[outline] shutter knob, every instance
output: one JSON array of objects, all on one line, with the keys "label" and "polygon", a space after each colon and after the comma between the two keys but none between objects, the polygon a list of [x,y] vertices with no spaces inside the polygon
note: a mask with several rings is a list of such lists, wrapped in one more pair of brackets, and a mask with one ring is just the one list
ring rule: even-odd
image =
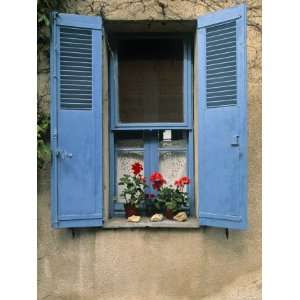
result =
[{"label": "shutter knob", "polygon": [[231,144],[231,146],[235,147],[239,146],[239,135],[234,135],[236,136],[233,136]]},{"label": "shutter knob", "polygon": [[72,153],[68,153],[67,151],[63,150],[57,150],[56,152],[56,156],[59,158],[64,159],[68,158],[72,158],[73,154],[72,156]]},{"label": "shutter knob", "polygon": [[65,156],[68,158],[72,158],[73,154],[72,156],[72,153],[69,153],[65,152]]}]

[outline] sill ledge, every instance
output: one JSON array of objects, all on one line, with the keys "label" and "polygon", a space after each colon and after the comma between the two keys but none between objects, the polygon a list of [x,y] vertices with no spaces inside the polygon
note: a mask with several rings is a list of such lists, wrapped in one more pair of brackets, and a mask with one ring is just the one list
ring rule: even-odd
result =
[{"label": "sill ledge", "polygon": [[143,217],[142,217],[141,221],[137,223],[129,222],[124,218],[112,218],[105,221],[103,225],[103,229],[123,229],[142,228],[173,228],[177,229],[180,228],[184,229],[189,228],[199,228],[198,218],[189,218],[184,222],[179,222],[171,220],[164,219],[163,221],[157,222],[151,222],[149,218]]}]

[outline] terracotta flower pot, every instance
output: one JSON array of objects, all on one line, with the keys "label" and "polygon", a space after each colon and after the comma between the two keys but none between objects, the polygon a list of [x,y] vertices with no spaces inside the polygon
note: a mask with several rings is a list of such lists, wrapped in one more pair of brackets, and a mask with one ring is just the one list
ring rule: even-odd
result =
[{"label": "terracotta flower pot", "polygon": [[173,218],[175,215],[175,213],[171,210],[166,208],[165,212],[164,213],[165,217],[168,219],[173,220]]},{"label": "terracotta flower pot", "polygon": [[139,215],[139,210],[134,206],[129,203],[125,203],[124,206],[125,213],[125,217],[127,218],[133,215],[137,215],[135,216]]}]

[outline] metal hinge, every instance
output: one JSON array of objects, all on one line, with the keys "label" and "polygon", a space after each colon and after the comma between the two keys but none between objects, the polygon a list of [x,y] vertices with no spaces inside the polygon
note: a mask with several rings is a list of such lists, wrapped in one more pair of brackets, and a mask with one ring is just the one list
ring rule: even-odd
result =
[{"label": "metal hinge", "polygon": [[52,137],[53,141],[56,141],[57,139],[57,130],[55,129],[53,129],[52,133]]}]

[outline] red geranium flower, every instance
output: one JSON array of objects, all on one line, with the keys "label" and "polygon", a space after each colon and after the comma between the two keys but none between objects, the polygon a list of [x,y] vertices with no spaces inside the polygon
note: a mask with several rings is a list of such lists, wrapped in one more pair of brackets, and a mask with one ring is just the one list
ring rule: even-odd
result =
[{"label": "red geranium flower", "polygon": [[176,180],[175,183],[175,184],[177,187],[181,187],[182,184],[180,180]]},{"label": "red geranium flower", "polygon": [[188,176],[185,176],[180,179],[180,180],[183,185],[186,185],[191,183],[191,181]]},{"label": "red geranium flower", "polygon": [[134,163],[131,167],[132,171],[133,171],[134,175],[138,175],[143,169],[142,165],[138,162]]},{"label": "red geranium flower", "polygon": [[191,183],[191,181],[188,176],[184,176],[180,178],[181,179],[175,181],[175,186],[176,184],[177,188],[183,188],[183,186]]},{"label": "red geranium flower", "polygon": [[166,183],[166,181],[163,177],[159,172],[156,172],[152,173],[150,177],[150,182],[151,180],[153,189],[157,189],[156,190],[160,189],[161,186],[165,183]]}]

